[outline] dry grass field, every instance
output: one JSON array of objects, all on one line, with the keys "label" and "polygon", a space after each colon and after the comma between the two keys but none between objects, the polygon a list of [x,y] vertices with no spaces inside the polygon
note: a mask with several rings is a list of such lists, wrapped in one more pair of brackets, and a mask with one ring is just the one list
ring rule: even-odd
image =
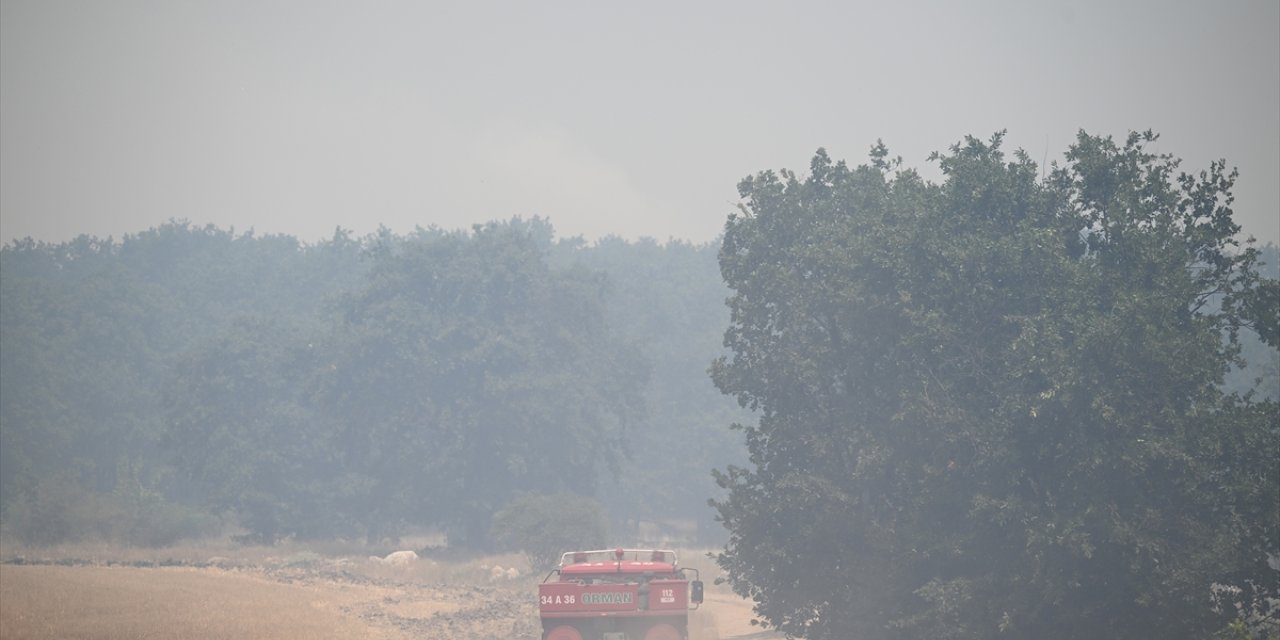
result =
[{"label": "dry grass field", "polygon": [[[521,558],[514,555],[443,561],[422,558],[405,566],[386,566],[364,556],[311,547],[238,547],[211,545],[152,550],[83,546],[21,550],[6,545],[0,548],[0,628],[1,640],[106,639],[263,639],[284,640],[366,638],[381,640],[448,638],[454,640],[519,640],[540,638],[535,593],[542,575],[531,575]],[[707,584],[707,602],[690,617],[694,640],[756,637],[749,604],[712,583],[716,569],[697,552],[685,552],[682,557],[702,571]],[[516,567],[519,577],[493,579],[493,566]]]},{"label": "dry grass field", "polygon": [[403,638],[391,629],[381,629],[345,612],[377,597],[367,589],[328,590],[274,582],[257,575],[210,569],[109,567],[2,566],[0,572],[0,636],[7,638],[290,638]]}]

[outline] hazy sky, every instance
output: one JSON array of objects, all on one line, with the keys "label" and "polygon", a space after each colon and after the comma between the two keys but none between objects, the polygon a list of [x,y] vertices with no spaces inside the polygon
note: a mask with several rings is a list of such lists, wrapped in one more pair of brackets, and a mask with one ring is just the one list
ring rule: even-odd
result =
[{"label": "hazy sky", "polygon": [[1238,167],[1236,218],[1258,239],[1280,243],[1280,1],[1008,2],[476,2],[0,0],[0,242],[28,236],[56,242],[84,234],[119,237],[175,218],[317,241],[341,226],[363,235],[382,224],[399,233],[435,224],[449,229],[514,216],[548,216],[561,235],[713,239],[737,200],[736,183],[762,169],[805,168],[817,147],[857,164],[877,138],[928,176],[926,157],[964,137],[1008,129],[1008,148],[1023,147],[1037,160],[1059,156],[1080,129],[1122,137],[1131,129],[1154,129],[1162,135],[1158,150],[1184,157],[1183,168],[1198,170],[1219,157]]}]

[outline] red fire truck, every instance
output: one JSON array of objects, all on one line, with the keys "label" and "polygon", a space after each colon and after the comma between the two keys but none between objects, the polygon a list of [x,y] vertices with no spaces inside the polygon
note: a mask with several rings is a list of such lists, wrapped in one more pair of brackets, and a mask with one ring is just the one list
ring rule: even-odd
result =
[{"label": "red fire truck", "polygon": [[539,586],[539,604],[544,640],[687,640],[689,607],[697,608],[703,599],[703,586],[696,569],[679,567],[676,554],[673,550],[617,548],[612,550],[576,551],[563,554],[559,567],[551,572]]}]

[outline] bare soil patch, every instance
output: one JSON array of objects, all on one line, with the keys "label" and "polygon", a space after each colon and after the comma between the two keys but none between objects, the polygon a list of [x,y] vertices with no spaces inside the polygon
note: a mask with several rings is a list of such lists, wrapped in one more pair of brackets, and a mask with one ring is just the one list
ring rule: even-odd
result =
[{"label": "bare soil patch", "polygon": [[320,593],[316,589],[276,582],[258,575],[212,569],[67,566],[8,566],[0,566],[0,635],[7,639],[82,638],[300,638],[400,638],[373,628],[341,610],[373,595],[341,592]]},{"label": "bare soil patch", "polygon": [[[67,550],[41,556],[5,554],[0,565],[0,637],[5,640],[86,639],[261,639],[284,640],[358,638],[385,640],[448,638],[454,640],[534,640],[541,637],[535,598],[541,575],[531,575],[518,556],[500,556],[464,561],[436,562],[425,558],[406,566],[386,566],[365,558],[323,556],[306,550],[270,548],[266,549],[190,549],[175,558],[156,551],[96,550],[90,559]],[[690,619],[692,640],[727,640],[731,638],[761,638],[759,627],[750,626],[751,604],[714,585],[706,567],[707,601]],[[493,580],[492,566],[519,567],[520,578]]]}]

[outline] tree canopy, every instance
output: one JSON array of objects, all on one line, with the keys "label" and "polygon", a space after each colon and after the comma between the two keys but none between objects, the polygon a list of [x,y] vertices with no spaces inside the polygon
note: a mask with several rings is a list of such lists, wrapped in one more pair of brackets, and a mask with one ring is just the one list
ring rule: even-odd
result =
[{"label": "tree canopy", "polygon": [[1277,314],[1272,281],[1257,275],[1258,249],[1238,240],[1229,195],[1236,175],[1219,162],[1198,173],[1180,173],[1176,159],[1147,150],[1155,135],[1137,132],[1120,141],[1081,133],[1061,166],[1042,172],[1021,150],[1007,158],[999,134],[986,141],[969,137],[936,158],[944,177],[940,184],[924,180],[877,145],[867,164],[851,168],[818,151],[804,179],[789,171],[760,173],[740,183],[744,205],[728,222],[719,264],[732,293],[726,343],[732,351],[712,368],[715,384],[761,416],[744,430],[751,462],[717,474],[728,495],[714,505],[731,536],[719,560],[737,592],[755,599],[761,619],[789,634],[810,638],[1082,638],[1197,637],[1225,625],[1209,607],[1211,585],[1276,585],[1268,554],[1280,554],[1278,431],[1276,403],[1222,391],[1224,377],[1240,355],[1240,335],[1256,329],[1270,341]]},{"label": "tree canopy", "polygon": [[[719,333],[726,318],[714,244],[557,240],[548,221],[515,219],[462,230],[420,229],[404,236],[385,231],[356,239],[339,229],[330,240],[307,246],[288,236],[262,236],[176,222],[118,240],[83,237],[68,243],[15,242],[0,249],[0,520],[5,535],[31,542],[55,542],[89,536],[158,545],[217,526],[219,517],[255,541],[340,535],[378,540],[425,529],[445,530],[457,545],[487,545],[491,516],[518,495],[597,495],[624,531],[641,520],[710,520],[704,501],[715,487],[706,469],[743,458],[725,425],[735,408],[706,379],[705,366],[721,349]],[[698,535],[716,536],[720,529],[707,526]]]},{"label": "tree canopy", "polygon": [[[596,271],[550,267],[551,228],[543,221],[480,224],[471,232],[422,231],[403,239],[388,237],[372,248],[368,281],[340,299],[338,319],[324,331],[290,336],[261,325],[250,326],[244,341],[215,345],[208,357],[197,355],[181,370],[171,397],[171,442],[182,454],[181,470],[209,496],[227,496],[215,505],[245,513],[259,531],[274,537],[278,522],[292,523],[287,533],[307,535],[345,534],[351,526],[376,540],[384,530],[410,525],[443,527],[456,543],[484,544],[492,515],[520,490],[547,493],[570,491],[593,496],[598,474],[618,452],[626,424],[640,414],[646,366],[638,354],[611,333],[603,321],[603,279]],[[315,522],[290,511],[324,516]]]}]

